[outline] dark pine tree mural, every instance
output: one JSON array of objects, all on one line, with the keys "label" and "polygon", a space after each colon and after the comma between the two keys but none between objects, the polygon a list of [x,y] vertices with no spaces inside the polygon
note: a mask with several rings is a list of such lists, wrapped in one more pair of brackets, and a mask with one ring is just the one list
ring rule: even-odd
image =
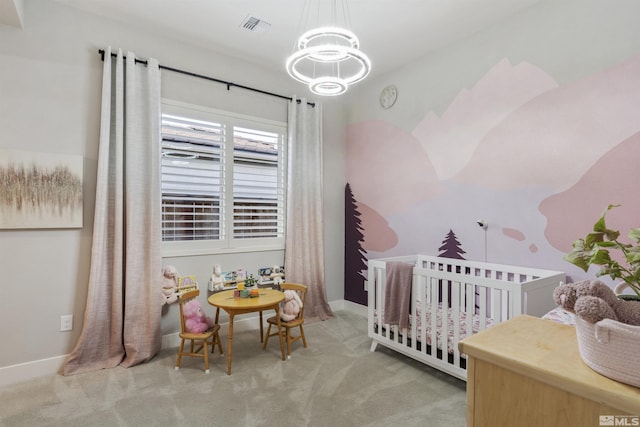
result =
[{"label": "dark pine tree mural", "polygon": [[438,256],[443,257],[458,259],[466,259],[461,255],[467,252],[461,248],[461,245],[453,231],[450,228],[450,231],[442,242],[442,245],[437,249],[440,251]]},{"label": "dark pine tree mural", "polygon": [[[466,259],[461,255],[467,252],[462,249],[462,247],[454,232],[450,229],[449,233],[446,236],[438,250],[440,251],[439,256],[444,257],[458,259]],[[442,302],[442,279],[439,285],[439,302]],[[451,296],[451,283],[448,281],[448,292]],[[468,266],[465,269],[465,274],[470,274],[470,270]],[[479,310],[479,305],[474,302],[476,310]],[[451,298],[449,298],[448,306],[451,307]],[[477,299],[479,295],[477,291],[474,293]],[[461,273],[459,266],[456,273]],[[447,269],[451,271],[450,265]]]},{"label": "dark pine tree mural", "polygon": [[[442,245],[438,248],[440,257],[443,257],[457,259],[466,259],[461,255],[467,252],[461,248],[461,245],[456,236],[454,232],[451,229],[442,242]],[[439,298],[439,302],[442,302],[442,281],[440,281]],[[451,284],[452,283],[448,282],[448,295],[451,295]],[[451,307],[451,300],[452,299],[448,298],[448,306]],[[451,265],[446,268],[450,273],[451,269]],[[457,273],[461,273],[458,270]]]},{"label": "dark pine tree mural", "polygon": [[356,201],[354,197],[349,182],[345,187],[345,255],[344,296],[346,300],[363,305],[367,305],[367,295],[364,289],[365,277],[362,271],[367,269],[367,263],[366,252],[361,245],[364,240],[364,236],[360,218],[361,214],[358,210]]}]

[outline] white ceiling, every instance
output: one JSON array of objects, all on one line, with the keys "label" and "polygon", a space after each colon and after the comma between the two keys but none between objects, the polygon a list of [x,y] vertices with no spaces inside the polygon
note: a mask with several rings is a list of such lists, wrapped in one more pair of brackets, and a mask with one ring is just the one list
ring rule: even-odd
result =
[{"label": "white ceiling", "polygon": [[[344,0],[54,0],[60,3],[111,18],[148,31],[159,31],[165,34],[171,34],[184,41],[249,60],[263,63],[283,71],[285,59],[290,54],[297,38],[303,31],[320,24],[345,24],[342,18],[330,19],[330,10],[337,10],[338,15],[342,14]],[[350,28],[359,37],[362,51],[372,60],[372,75],[383,73],[403,65],[433,50],[475,33],[516,12],[532,5],[541,0],[349,0],[347,4],[351,23]],[[272,24],[266,31],[259,33],[243,29],[240,24],[248,14]],[[303,19],[303,10],[307,5],[314,11],[307,19]],[[0,2],[15,2],[19,0],[0,0]],[[318,9],[323,18],[317,18]]]}]

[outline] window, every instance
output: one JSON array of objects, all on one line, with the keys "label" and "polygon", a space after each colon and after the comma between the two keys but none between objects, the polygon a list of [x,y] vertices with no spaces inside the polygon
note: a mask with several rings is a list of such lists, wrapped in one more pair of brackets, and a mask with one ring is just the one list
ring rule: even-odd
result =
[{"label": "window", "polygon": [[162,152],[161,171],[162,205],[162,236],[165,252],[209,253],[213,251],[280,249],[284,248],[285,176],[285,124],[220,112],[206,108],[164,101],[162,117]]}]

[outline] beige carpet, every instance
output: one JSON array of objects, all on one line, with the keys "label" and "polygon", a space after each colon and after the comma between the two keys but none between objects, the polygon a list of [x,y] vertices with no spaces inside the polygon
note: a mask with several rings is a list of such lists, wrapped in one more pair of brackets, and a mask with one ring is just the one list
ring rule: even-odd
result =
[{"label": "beige carpet", "polygon": [[[181,370],[174,371],[176,349],[164,350],[149,363],[128,369],[118,368],[68,377],[57,376],[39,379],[0,389],[0,426],[137,426],[328,426],[332,427],[351,426],[465,426],[465,383],[380,346],[372,354],[366,328],[366,318],[346,311],[335,312],[335,318],[305,326],[309,348],[303,349],[301,342],[294,342],[291,359],[281,362],[277,340],[270,341],[267,351],[262,351],[257,331],[242,332],[234,336],[232,376],[225,375],[226,358],[213,356],[209,375],[203,372],[201,359],[184,358]],[[226,352],[226,326],[222,325],[221,334]]]}]

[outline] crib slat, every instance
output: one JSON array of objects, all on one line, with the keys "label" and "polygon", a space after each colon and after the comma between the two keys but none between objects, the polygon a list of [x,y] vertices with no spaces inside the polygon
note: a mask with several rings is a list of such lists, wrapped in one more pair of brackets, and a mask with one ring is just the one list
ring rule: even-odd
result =
[{"label": "crib slat", "polygon": [[491,295],[491,318],[497,320],[501,319],[500,312],[501,303],[500,294],[499,290],[493,289],[488,289]]},{"label": "crib slat", "polygon": [[[417,350],[417,327],[415,319],[416,319],[416,304],[415,302],[416,298],[412,297],[410,304],[410,312],[411,310],[410,318],[410,333],[411,347],[413,350]],[[424,278],[415,275],[413,277],[411,295],[418,295],[419,289],[420,288],[419,281],[420,283]]]},{"label": "crib slat", "polygon": [[428,304],[430,299],[429,296],[430,287],[428,282],[430,279],[422,275],[422,285],[421,290],[418,296],[421,300],[420,301],[421,308],[420,313],[420,323],[421,327],[420,334],[420,341],[422,344],[421,349],[421,353],[428,356],[427,333],[428,320],[426,316]]},{"label": "crib slat", "polygon": [[486,288],[483,286],[479,288],[479,292],[478,290],[479,295],[480,315],[480,321],[479,330],[483,330],[486,329],[486,319],[488,307],[487,306],[487,295]]},{"label": "crib slat", "polygon": [[430,303],[431,307],[431,317],[429,325],[430,331],[430,346],[429,353],[432,357],[437,358],[437,319],[438,297],[438,287],[440,283],[438,279],[432,277],[431,282],[431,299]]},{"label": "crib slat", "polygon": [[448,344],[449,324],[448,319],[450,309],[449,304],[450,299],[449,290],[452,282],[447,282],[447,286],[442,286],[441,291],[442,298],[441,311],[442,332],[441,335],[441,350],[442,359],[446,360],[448,353]]},{"label": "crib slat", "polygon": [[[460,282],[457,281],[452,283],[451,289],[452,293],[451,313],[454,323],[453,328],[453,332],[454,332],[452,345],[453,345],[453,363],[456,367],[460,365],[460,357],[459,350],[457,344],[460,340],[460,318],[461,320],[460,311]],[[444,353],[443,351],[443,357],[447,357]]]},{"label": "crib slat", "polygon": [[[473,319],[474,314],[476,314],[476,300],[475,287],[471,284],[467,283],[465,287],[466,287],[465,310],[467,319]],[[466,336],[472,336],[472,331],[473,321],[467,321],[466,330]]]}]

